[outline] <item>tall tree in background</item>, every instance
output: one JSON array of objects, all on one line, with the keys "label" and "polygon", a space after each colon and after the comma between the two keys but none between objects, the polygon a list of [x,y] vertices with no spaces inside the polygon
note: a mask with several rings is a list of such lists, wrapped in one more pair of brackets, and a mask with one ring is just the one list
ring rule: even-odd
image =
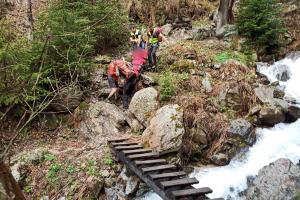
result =
[{"label": "tall tree in background", "polygon": [[219,7],[218,6],[217,21],[217,33],[224,25],[228,24],[233,23],[234,18],[233,11],[232,11],[235,0],[220,0]]}]

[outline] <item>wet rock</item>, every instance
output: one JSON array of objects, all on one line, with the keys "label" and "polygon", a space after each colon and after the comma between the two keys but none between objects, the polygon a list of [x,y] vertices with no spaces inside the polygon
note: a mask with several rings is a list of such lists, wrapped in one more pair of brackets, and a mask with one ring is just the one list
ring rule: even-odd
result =
[{"label": "wet rock", "polygon": [[158,93],[156,89],[152,87],[149,87],[136,92],[131,101],[129,107],[129,111],[136,117],[138,121],[144,125],[146,128],[149,124],[149,120],[154,111],[159,107],[158,97]]},{"label": "wet rock", "polygon": [[257,200],[267,200],[271,199],[286,200],[292,200],[297,199],[297,195],[299,195],[300,187],[300,167],[293,164],[290,160],[286,159],[280,159],[261,169],[258,174],[250,184],[250,187],[246,191],[246,199]]},{"label": "wet rock", "polygon": [[267,107],[263,107],[260,111],[258,117],[259,122],[263,125],[272,126],[278,123],[284,122],[285,120],[285,114],[282,110],[281,108],[273,106],[265,106]]},{"label": "wet rock", "polygon": [[230,159],[229,158],[226,154],[222,153],[219,153],[215,154],[212,156],[211,161],[215,164],[219,166],[223,166],[229,163]]},{"label": "wet rock", "polygon": [[291,105],[293,106],[289,106],[286,118],[287,123],[288,122],[295,122],[296,120],[300,118],[300,108],[296,106]]},{"label": "wet rock", "polygon": [[276,98],[280,98],[281,99],[285,96],[284,87],[278,86],[277,86],[274,91],[273,93],[273,97]]},{"label": "wet rock", "polygon": [[155,151],[162,153],[167,153],[177,151],[181,147],[182,141],[182,137],[184,133],[183,118],[183,111],[181,107],[175,104],[173,105],[167,105],[161,108],[157,111],[152,119],[151,119],[149,127],[145,130],[142,136],[142,141]]},{"label": "wet rock", "polygon": [[50,105],[50,108],[55,111],[60,112],[70,112],[77,108],[82,100],[83,94],[79,86],[74,86],[70,85],[72,86],[65,87],[60,90],[58,95],[54,98]]},{"label": "wet rock", "polygon": [[258,114],[261,109],[261,106],[257,105],[253,107],[249,110],[249,111],[248,115],[251,116]]},{"label": "wet rock", "polygon": [[254,133],[254,128],[251,123],[250,123],[246,120],[241,118],[231,122],[229,127],[227,131],[230,137],[239,137],[244,140],[247,144],[251,145],[255,142],[256,138],[255,131]]},{"label": "wet rock", "polygon": [[194,128],[190,130],[192,137],[193,135],[192,140],[197,144],[207,145],[208,143],[207,137],[206,134],[201,128],[197,127],[198,128]]},{"label": "wet rock", "polygon": [[213,89],[209,79],[210,78],[206,77],[202,80],[202,85],[206,93],[208,93],[212,92]]},{"label": "wet rock", "polygon": [[140,183],[138,178],[134,177],[130,177],[127,181],[126,183],[125,192],[126,195],[129,196],[135,195],[139,187],[139,183]]},{"label": "wet rock", "polygon": [[281,64],[277,64],[275,69],[276,71],[276,78],[281,81],[285,81],[284,82],[290,79],[290,75],[291,73],[288,66],[286,65]]},{"label": "wet rock", "polygon": [[91,103],[88,108],[83,115],[83,119],[80,123],[80,129],[79,127],[80,132],[97,144],[104,144],[107,138],[116,137],[125,133],[128,127],[127,124],[127,117],[123,111],[115,105],[101,101],[95,103]]}]

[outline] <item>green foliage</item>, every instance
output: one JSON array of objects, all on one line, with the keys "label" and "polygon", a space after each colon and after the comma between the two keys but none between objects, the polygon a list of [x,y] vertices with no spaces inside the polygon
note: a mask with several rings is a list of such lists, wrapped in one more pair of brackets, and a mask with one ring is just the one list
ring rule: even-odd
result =
[{"label": "green foliage", "polygon": [[87,165],[86,171],[88,175],[92,176],[93,175],[97,175],[98,173],[97,174],[97,169],[98,169],[96,165],[97,164],[95,160],[88,160]]},{"label": "green foliage", "polygon": [[61,165],[57,163],[52,163],[54,164],[51,164],[48,170],[48,172],[46,176],[46,177],[49,182],[49,183],[54,184],[59,181],[59,177],[58,174],[61,170],[62,169]]},{"label": "green foliage", "polygon": [[105,165],[113,166],[114,164],[114,160],[110,157],[106,157],[104,160]]},{"label": "green foliage", "polygon": [[180,89],[181,83],[189,78],[188,74],[186,73],[180,73],[182,74],[177,73],[173,73],[170,71],[165,71],[159,76],[157,81],[160,87],[160,100],[162,101],[166,101],[170,100],[172,96],[174,96],[179,89]]},{"label": "green foliage", "polygon": [[52,161],[56,160],[56,156],[52,154],[48,153],[44,155],[44,159],[47,161]]},{"label": "green foliage", "polygon": [[74,83],[83,85],[88,80],[92,67],[92,57],[98,52],[122,44],[127,34],[124,28],[126,17],[120,10],[120,6],[118,1],[95,0],[96,1],[82,0],[60,0],[51,2],[50,6],[40,14],[35,22],[34,40],[29,42],[26,38],[16,31],[12,24],[4,19],[0,20],[0,96],[0,107],[14,105],[20,105],[28,110],[41,109],[41,104],[49,101],[60,88]]},{"label": "green foliage", "polygon": [[283,26],[282,20],[280,14],[282,9],[280,5],[277,0],[241,0],[239,7],[237,22],[239,33],[249,38],[253,44],[259,48],[263,48],[272,49],[278,46],[278,38],[280,33],[284,31]]},{"label": "green foliage", "polygon": [[74,166],[72,165],[67,166],[67,170],[66,168],[67,173],[71,174],[75,172],[76,170]]}]

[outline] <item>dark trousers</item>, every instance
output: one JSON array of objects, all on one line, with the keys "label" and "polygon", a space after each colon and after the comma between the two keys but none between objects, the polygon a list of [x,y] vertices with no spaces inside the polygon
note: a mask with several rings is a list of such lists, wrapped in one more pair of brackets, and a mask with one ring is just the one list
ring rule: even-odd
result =
[{"label": "dark trousers", "polygon": [[158,42],[157,44],[151,44],[151,45],[148,51],[148,58],[149,64],[151,67],[156,65],[157,64],[157,60],[156,53],[159,46]]},{"label": "dark trousers", "polygon": [[129,105],[129,98],[133,96],[133,94],[137,78],[134,76],[133,76],[127,80],[126,81],[124,85],[123,92],[123,107],[127,109]]}]

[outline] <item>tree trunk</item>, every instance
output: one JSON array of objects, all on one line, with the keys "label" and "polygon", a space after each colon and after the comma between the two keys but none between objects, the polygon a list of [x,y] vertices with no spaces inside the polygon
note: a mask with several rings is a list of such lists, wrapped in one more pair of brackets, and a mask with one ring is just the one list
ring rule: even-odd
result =
[{"label": "tree trunk", "polygon": [[27,21],[28,25],[27,36],[28,40],[31,41],[33,40],[33,21],[32,6],[32,2],[31,0],[27,0]]},{"label": "tree trunk", "polygon": [[232,9],[234,4],[234,1],[236,0],[220,0],[220,2],[217,15],[217,33],[224,25],[228,24],[233,23],[234,17]]},{"label": "tree trunk", "polygon": [[1,160],[0,161],[0,199],[9,199],[26,200],[22,191],[12,175],[10,171],[9,167],[7,167],[5,163]]}]

